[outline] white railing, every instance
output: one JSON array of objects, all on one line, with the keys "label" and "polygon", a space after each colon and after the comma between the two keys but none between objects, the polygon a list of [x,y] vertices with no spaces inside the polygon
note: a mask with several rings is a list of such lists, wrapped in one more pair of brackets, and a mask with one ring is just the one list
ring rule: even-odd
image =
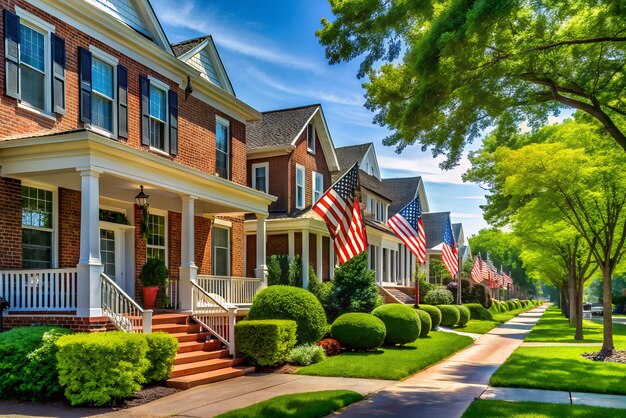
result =
[{"label": "white railing", "polygon": [[167,298],[168,303],[162,307],[168,309],[172,309],[179,310],[179,305],[178,301],[179,297],[179,280],[168,280],[168,281],[165,287],[165,294]]},{"label": "white railing", "polygon": [[152,310],[144,310],[110,278],[101,272],[101,305],[103,313],[108,317],[113,324],[121,330],[130,333],[140,332],[149,333],[152,331]]},{"label": "white railing", "polygon": [[234,330],[237,308],[232,305],[227,303],[225,299],[215,294],[210,294],[203,289],[196,280],[191,280],[192,288],[192,316],[196,322],[208,330],[227,346],[231,355],[235,355],[235,345]]},{"label": "white railing", "polygon": [[76,310],[77,302],[77,269],[71,269],[12,270],[6,270],[0,271],[0,295],[6,298],[10,305],[10,311],[71,311]]},{"label": "white railing", "polygon": [[196,279],[201,288],[210,294],[216,294],[225,299],[228,303],[239,306],[252,304],[253,298],[257,292],[263,288],[265,283],[263,279],[240,277],[220,276],[198,275]]}]

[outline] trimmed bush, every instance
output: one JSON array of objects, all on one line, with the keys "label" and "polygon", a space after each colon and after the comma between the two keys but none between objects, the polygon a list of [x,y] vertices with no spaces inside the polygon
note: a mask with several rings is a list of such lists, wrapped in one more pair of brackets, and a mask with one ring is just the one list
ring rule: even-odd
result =
[{"label": "trimmed bush", "polygon": [[517,306],[514,301],[507,301],[506,303],[508,307],[507,311],[508,310],[509,311],[517,309]]},{"label": "trimmed bush", "polygon": [[415,309],[415,311],[418,315],[420,320],[421,325],[420,328],[420,333],[419,338],[423,338],[426,337],[431,330],[432,328],[432,321],[430,316],[426,311],[419,309]]},{"label": "trimmed bush", "polygon": [[292,349],[289,355],[289,362],[297,365],[306,366],[325,360],[325,353],[323,348],[316,345],[309,345],[307,344],[298,346]]},{"label": "trimmed bush", "polygon": [[438,307],[441,311],[442,316],[441,325],[448,327],[452,327],[456,326],[460,319],[460,312],[456,305],[439,305]]},{"label": "trimmed bush", "polygon": [[505,313],[509,311],[509,306],[508,302],[498,302],[498,306],[500,313]]},{"label": "trimmed bush", "polygon": [[424,303],[432,305],[445,305],[453,303],[454,299],[452,292],[444,288],[437,288],[428,292],[424,298]]},{"label": "trimmed bush", "polygon": [[314,344],[324,336],[327,322],[324,310],[318,299],[307,290],[290,286],[271,286],[262,290],[255,296],[247,318],[251,320],[278,319],[293,320],[297,325],[297,344]]},{"label": "trimmed bush", "polygon": [[433,329],[440,325],[442,318],[441,310],[436,306],[425,304],[421,304],[420,303],[419,308],[429,314],[430,318],[431,316],[432,325],[431,329]]},{"label": "trimmed bush", "polygon": [[148,334],[142,334],[146,339],[148,346],[147,357],[151,364],[146,371],[145,376],[147,383],[167,380],[172,369],[178,348],[178,340],[170,334],[163,332],[156,332]]},{"label": "trimmed bush", "polygon": [[468,304],[463,305],[469,309],[471,319],[482,320],[493,320],[492,311],[491,313],[491,308],[488,310],[479,303],[468,303]]},{"label": "trimmed bush", "polygon": [[331,334],[333,338],[338,340],[343,347],[359,351],[373,350],[381,346],[385,340],[386,330],[385,325],[382,320],[373,315],[365,313],[347,313],[342,315],[333,322],[331,329]]},{"label": "trimmed bush", "polygon": [[327,357],[339,354],[341,351],[341,345],[339,341],[335,339],[331,338],[325,338],[316,344],[321,347],[324,351],[324,352]]},{"label": "trimmed bush", "polygon": [[455,306],[459,311],[460,315],[459,320],[457,324],[457,326],[464,326],[469,322],[470,316],[470,309],[463,305],[455,305]]},{"label": "trimmed bush", "polygon": [[385,304],[373,310],[371,314],[382,320],[385,325],[386,330],[385,343],[389,345],[401,345],[415,341],[420,336],[421,324],[419,317],[414,308],[400,304]]},{"label": "trimmed bush", "polygon": [[32,326],[34,327],[15,328],[7,332],[0,334],[0,399],[48,400],[62,395],[62,389],[58,382],[57,366],[55,341],[62,336],[72,332],[67,329],[48,326]]},{"label": "trimmed bush", "polygon": [[289,354],[296,344],[297,326],[296,322],[292,320],[250,320],[246,319],[237,323],[235,327],[235,336],[237,355],[242,357],[256,365],[263,366],[267,366],[281,363],[287,360]]},{"label": "trimmed bush", "polygon": [[129,397],[141,389],[141,384],[145,382],[145,374],[150,365],[150,361],[145,357],[148,350],[148,344],[145,337],[140,334],[129,334],[121,332],[108,332],[104,333],[81,333],[63,336],[56,343],[58,350],[57,356],[58,362],[59,382],[64,388],[65,395],[72,405],[88,405],[101,406],[118,399]]}]

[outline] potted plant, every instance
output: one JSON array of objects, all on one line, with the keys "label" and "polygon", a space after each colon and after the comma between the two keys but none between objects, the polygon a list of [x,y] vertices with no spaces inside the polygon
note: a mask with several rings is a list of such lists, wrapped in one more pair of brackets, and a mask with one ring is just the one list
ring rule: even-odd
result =
[{"label": "potted plant", "polygon": [[163,261],[156,258],[150,258],[143,266],[139,278],[143,285],[143,293],[144,309],[154,309],[155,304],[158,292],[160,287],[164,286],[168,277],[168,271]]}]

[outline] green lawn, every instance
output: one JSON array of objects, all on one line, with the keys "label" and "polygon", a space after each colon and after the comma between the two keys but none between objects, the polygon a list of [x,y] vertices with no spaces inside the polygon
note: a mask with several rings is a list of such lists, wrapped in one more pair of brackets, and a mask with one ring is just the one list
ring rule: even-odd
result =
[{"label": "green lawn", "polygon": [[605,393],[626,394],[626,364],[603,362],[596,362],[582,358],[581,353],[597,351],[600,347],[520,347],[513,354],[492,376],[490,382],[491,386],[516,387]]},{"label": "green lawn", "polygon": [[302,368],[297,372],[300,374],[322,376],[329,376],[399,380],[411,375],[469,345],[473,342],[472,338],[451,333],[436,331],[431,333],[425,338],[419,338],[416,342],[400,347],[383,347],[373,352],[346,352],[328,358],[322,362]]},{"label": "green lawn", "polygon": [[[602,323],[597,323],[587,320],[583,321],[583,340],[577,341],[573,339],[576,328],[569,325],[569,320],[562,315],[559,308],[551,307],[543,315],[525,340],[529,342],[563,342],[574,343],[579,342],[583,343],[598,342],[602,342],[603,336],[603,327]],[[626,348],[626,325],[618,324],[613,324],[614,340],[616,347],[622,347]]]},{"label": "green lawn", "polygon": [[457,328],[458,331],[470,333],[480,334],[484,334],[488,332],[499,325],[500,325],[500,322],[488,320],[470,320],[466,326],[464,327]]},{"label": "green lawn", "polygon": [[527,402],[513,402],[489,400],[478,400],[473,402],[465,412],[462,418],[499,418],[503,417],[512,418],[620,418],[626,416],[626,411],[621,409],[594,407],[582,405],[554,404],[549,403]]},{"label": "green lawn", "polygon": [[285,417],[314,418],[323,417],[350,404],[360,400],[364,397],[356,392],[345,390],[333,390],[325,391],[311,392],[278,396],[262,402],[254,404],[244,408],[233,410],[218,416],[217,418],[280,418]]},{"label": "green lawn", "polygon": [[520,314],[529,310],[534,309],[534,307],[530,307],[532,308],[524,308],[512,310],[504,313],[501,313],[493,315],[493,320],[500,323],[504,323],[515,317]]}]

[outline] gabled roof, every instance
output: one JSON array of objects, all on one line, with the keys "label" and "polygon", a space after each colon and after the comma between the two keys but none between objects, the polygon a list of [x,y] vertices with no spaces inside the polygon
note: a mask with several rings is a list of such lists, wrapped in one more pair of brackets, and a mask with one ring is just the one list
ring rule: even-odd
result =
[{"label": "gabled roof", "polygon": [[[389,217],[393,216],[415,198],[419,191],[419,187],[421,182],[421,177],[417,176],[418,177],[401,178],[383,179],[382,184],[387,195],[391,198],[392,202],[389,207]],[[424,206],[421,210],[425,211]],[[425,202],[421,202],[423,206]]]},{"label": "gabled roof", "polygon": [[371,143],[360,144],[351,146],[347,146],[336,148],[337,157],[342,163],[342,172],[352,167],[356,163],[360,163],[370,147],[374,145]]},{"label": "gabled roof", "polygon": [[195,38],[186,40],[172,44],[171,46],[174,53],[178,58],[195,48],[206,40],[211,36],[206,35]]},{"label": "gabled roof", "polygon": [[426,239],[426,248],[431,249],[441,244],[443,240],[446,225],[450,216],[450,212],[430,212],[428,213],[423,213],[423,220]]},{"label": "gabled roof", "polygon": [[[374,176],[368,174],[361,170],[359,170],[359,181],[361,186],[373,192],[386,200],[391,202],[392,200],[388,193],[383,184],[379,179]],[[366,203],[365,201],[361,203]]]},{"label": "gabled roof", "polygon": [[458,244],[460,239],[460,236],[462,232],[462,223],[452,223],[451,225],[453,233],[454,238],[456,243]]}]

